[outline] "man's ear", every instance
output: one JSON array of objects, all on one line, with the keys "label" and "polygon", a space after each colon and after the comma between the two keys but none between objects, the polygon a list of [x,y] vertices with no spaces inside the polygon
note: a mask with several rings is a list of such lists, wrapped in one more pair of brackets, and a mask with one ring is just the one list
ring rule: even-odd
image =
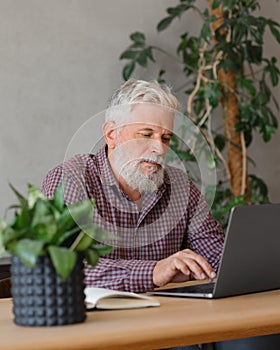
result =
[{"label": "man's ear", "polygon": [[113,121],[108,121],[104,123],[102,127],[103,134],[107,145],[109,149],[114,149],[116,145],[117,139],[117,130],[116,123]]}]

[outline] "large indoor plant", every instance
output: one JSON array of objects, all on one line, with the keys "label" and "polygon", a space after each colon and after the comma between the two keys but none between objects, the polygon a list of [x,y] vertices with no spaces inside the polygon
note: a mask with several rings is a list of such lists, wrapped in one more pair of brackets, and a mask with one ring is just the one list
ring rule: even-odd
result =
[{"label": "large indoor plant", "polygon": [[[180,66],[184,80],[180,90],[186,93],[186,113],[198,127],[214,153],[219,178],[212,210],[215,217],[225,225],[227,221],[227,215],[233,205],[249,203],[263,203],[269,201],[267,187],[263,180],[254,174],[248,173],[248,161],[253,161],[247,155],[254,136],[258,132],[265,142],[269,141],[278,126],[279,106],[273,95],[273,90],[278,86],[280,73],[276,57],[266,57],[264,46],[265,35],[270,35],[270,39],[280,43],[279,23],[260,14],[261,2],[257,0],[210,0],[203,2],[196,0],[179,0],[177,5],[166,9],[167,15],[155,26],[160,35],[178,19],[184,20],[184,15],[191,11],[196,25],[200,22],[200,29],[197,35],[191,35],[192,22],[186,22],[185,29],[179,37],[174,65]],[[166,49],[149,43],[144,33],[135,32],[129,36],[132,42],[119,58],[127,61],[122,71],[125,81],[134,73],[136,68],[147,68],[149,63],[153,63],[153,69],[160,67],[158,80],[167,82],[174,86],[173,77],[165,68],[163,59]],[[179,143],[174,142],[170,147],[186,161],[191,162],[195,160],[190,149],[178,149]],[[139,69],[136,74],[141,76]]]},{"label": "large indoor plant", "polygon": [[12,255],[11,273],[14,319],[16,324],[33,326],[56,325],[81,322],[85,319],[83,258],[93,267],[97,263],[99,255],[103,254],[111,250],[110,246],[98,243],[109,237],[107,233],[92,224],[94,201],[89,199],[67,206],[64,202],[63,185],[58,186],[52,199],[46,198],[41,191],[32,185],[29,185],[27,198],[21,195],[15,188],[11,186],[18,199],[19,203],[10,207],[15,210],[15,214],[9,222],[0,221],[0,242],[6,251]]}]

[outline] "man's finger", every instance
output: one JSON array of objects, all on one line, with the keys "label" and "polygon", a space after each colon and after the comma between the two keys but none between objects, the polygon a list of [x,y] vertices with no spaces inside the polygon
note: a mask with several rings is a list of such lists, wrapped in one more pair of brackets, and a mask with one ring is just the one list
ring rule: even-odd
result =
[{"label": "man's finger", "polygon": [[185,254],[185,258],[183,258],[188,265],[189,263],[188,259],[192,259],[191,260],[196,262],[196,264],[200,267],[201,271],[198,270],[195,265],[193,265],[195,270],[191,269],[194,274],[195,272],[198,279],[203,279],[207,278],[207,277],[212,279],[216,277],[215,271],[213,269],[209,263],[200,255],[196,253],[189,249],[188,249],[181,251]]}]

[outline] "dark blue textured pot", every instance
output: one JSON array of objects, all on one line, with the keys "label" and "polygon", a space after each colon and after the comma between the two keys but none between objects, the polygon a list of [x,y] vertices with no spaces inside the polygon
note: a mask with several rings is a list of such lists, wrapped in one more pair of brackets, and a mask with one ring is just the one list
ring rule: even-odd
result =
[{"label": "dark blue textured pot", "polygon": [[84,301],[85,297],[84,292],[84,277],[82,257],[79,257],[78,262],[71,274],[66,281],[62,281],[56,273],[49,257],[45,256],[39,257],[34,268],[30,268],[23,264],[17,256],[12,256],[11,275],[14,321],[17,325],[28,326],[50,326],[71,324],[83,322],[86,317],[86,310]]}]

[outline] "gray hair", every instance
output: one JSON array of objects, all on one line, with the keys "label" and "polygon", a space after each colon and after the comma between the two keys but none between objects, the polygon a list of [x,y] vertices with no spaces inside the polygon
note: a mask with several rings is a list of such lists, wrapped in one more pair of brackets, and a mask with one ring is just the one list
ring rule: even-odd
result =
[{"label": "gray hair", "polygon": [[168,85],[164,84],[159,84],[156,80],[150,81],[138,80],[134,79],[130,79],[122,85],[115,92],[110,99],[106,113],[106,120],[112,120],[118,124],[123,121],[121,117],[122,112],[131,110],[133,104],[140,103],[145,103],[157,104],[166,108],[174,110],[180,110],[181,106],[177,98],[172,94],[171,89]]}]

